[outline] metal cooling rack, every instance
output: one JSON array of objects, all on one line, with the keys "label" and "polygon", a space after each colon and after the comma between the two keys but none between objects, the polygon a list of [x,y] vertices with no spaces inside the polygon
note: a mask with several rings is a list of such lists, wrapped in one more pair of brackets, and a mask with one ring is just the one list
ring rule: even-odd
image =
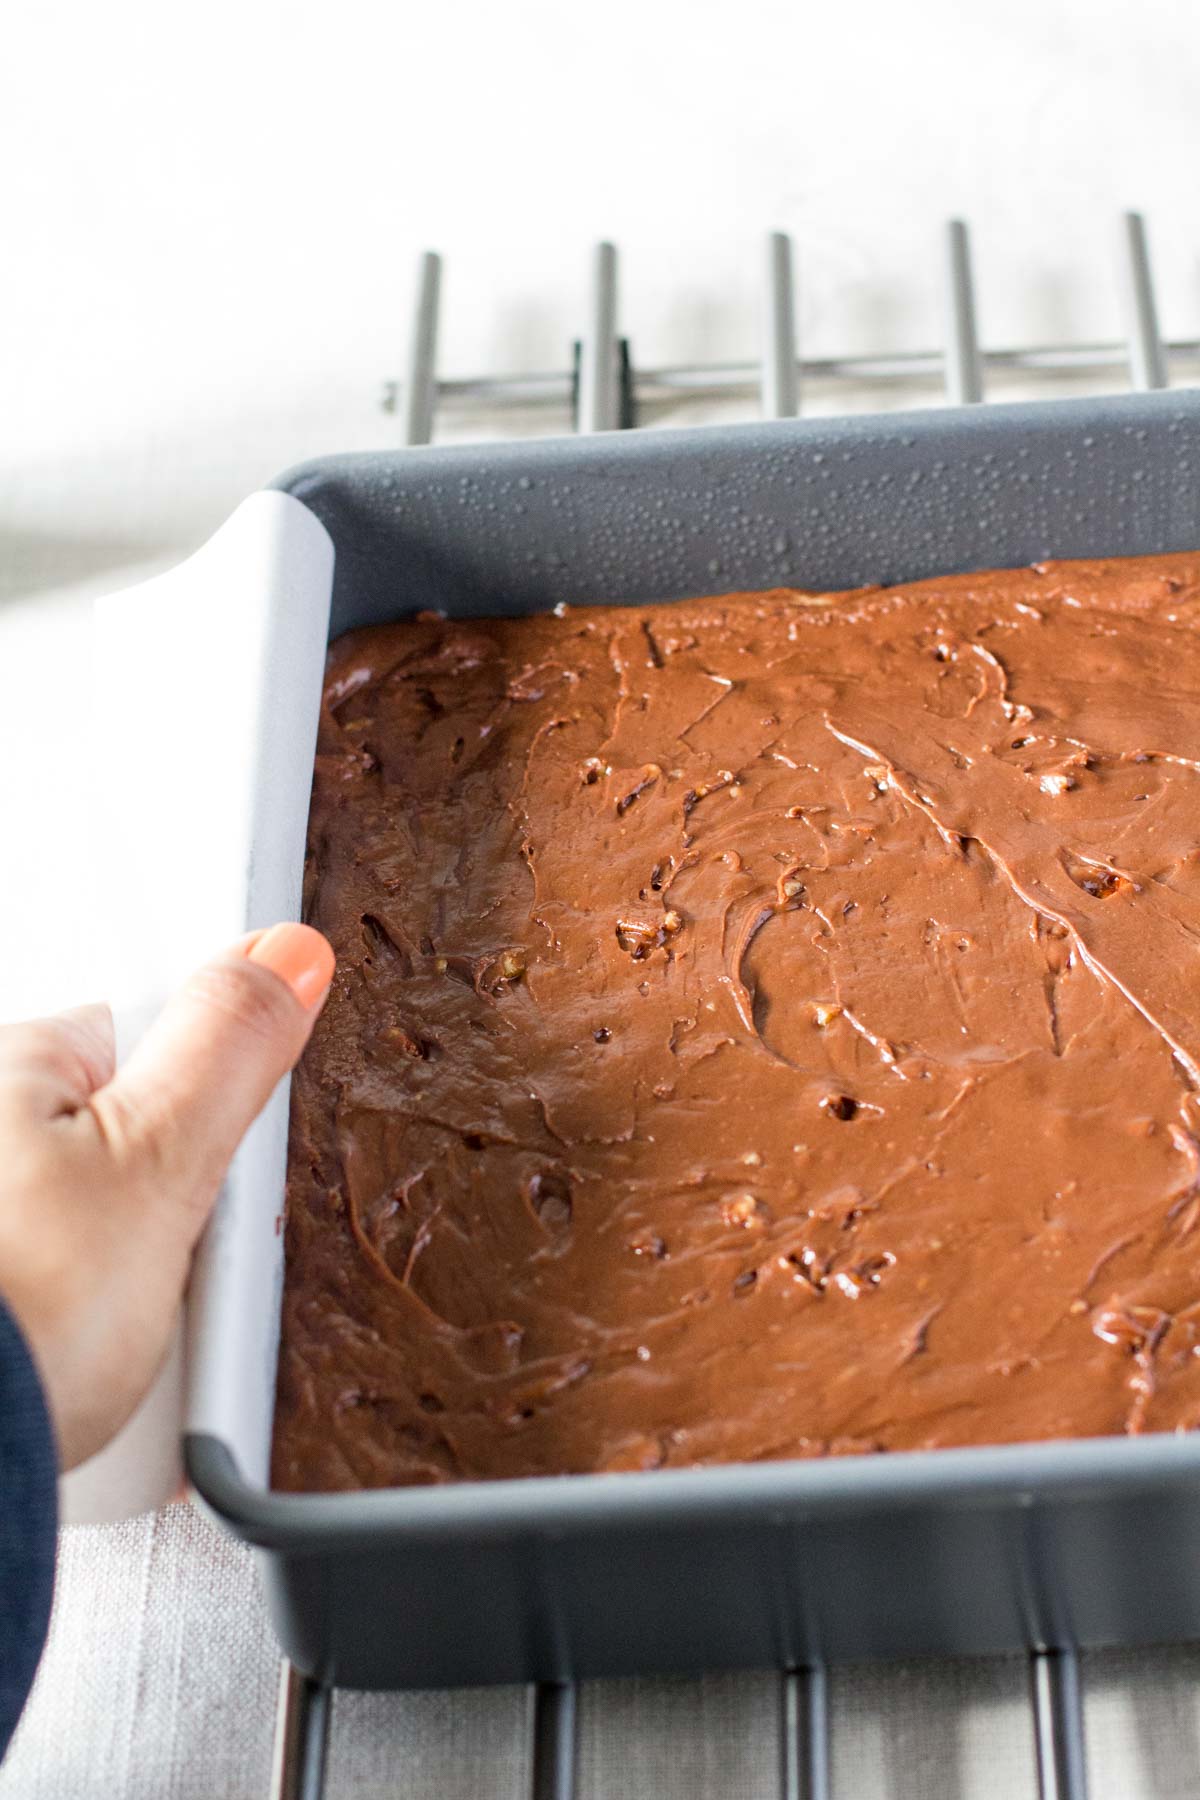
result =
[{"label": "metal cooling rack", "polygon": [[1144,218],[1130,211],[1120,219],[1117,266],[1126,334],[1120,341],[994,349],[980,346],[968,227],[959,219],[946,222],[941,245],[944,297],[942,342],[938,349],[802,359],[797,342],[793,243],[787,234],[771,233],[766,240],[763,291],[762,357],[758,362],[639,369],[618,326],[618,252],[610,242],[594,249],[586,321],[569,367],[554,372],[445,379],[436,374],[443,259],[427,251],[419,262],[402,380],[385,383],[383,406],[399,416],[399,441],[407,447],[431,443],[438,414],[470,408],[559,410],[583,433],[645,424],[659,408],[687,399],[758,400],[761,417],[780,419],[798,416],[805,385],[878,388],[939,382],[951,404],[977,404],[985,398],[985,377],[1041,379],[1109,376],[1124,369],[1130,386],[1142,390],[1167,387],[1171,371],[1200,375],[1200,338],[1165,342],[1160,333]]},{"label": "metal cooling rack", "polygon": [[[1040,1800],[1087,1800],[1081,1683],[1075,1651],[1041,1649],[1030,1656],[1030,1703]],[[824,1666],[785,1671],[779,1677],[778,1716],[779,1737],[778,1800],[832,1800],[828,1682]],[[281,1671],[270,1800],[323,1800],[333,1690],[304,1677],[284,1660]],[[529,1800],[576,1800],[578,1752],[578,1686],[571,1684],[540,1684],[534,1692]]]},{"label": "metal cooling rack", "polygon": [[[802,359],[797,344],[793,243],[788,234],[770,233],[765,244],[761,362],[638,370],[618,323],[618,253],[612,243],[598,243],[593,254],[587,318],[567,369],[551,373],[443,379],[437,375],[437,346],[443,263],[439,254],[426,252],[419,262],[403,378],[385,385],[383,405],[399,417],[401,445],[415,447],[432,442],[439,409],[459,407],[568,409],[576,431],[589,432],[635,427],[660,406],[685,399],[758,398],[761,416],[777,420],[799,416],[803,386],[810,380],[868,387],[940,381],[949,404],[981,404],[989,373],[1041,377],[1095,375],[1125,369],[1129,386],[1142,390],[1167,387],[1172,369],[1200,374],[1200,339],[1165,342],[1161,336],[1143,216],[1129,211],[1120,220],[1118,267],[1126,336],[1118,342],[989,350],[980,346],[968,227],[962,220],[948,220],[942,236],[944,320],[942,347],[933,351]],[[1040,1800],[1087,1800],[1081,1677],[1077,1655],[1071,1648],[1034,1647],[1029,1658],[1030,1708]],[[783,1671],[779,1687],[779,1800],[832,1800],[828,1684],[823,1666]],[[304,1676],[283,1661],[276,1724],[271,1800],[323,1800],[333,1690]],[[578,1753],[578,1688],[571,1683],[538,1685],[534,1696],[530,1800],[575,1800]]]}]

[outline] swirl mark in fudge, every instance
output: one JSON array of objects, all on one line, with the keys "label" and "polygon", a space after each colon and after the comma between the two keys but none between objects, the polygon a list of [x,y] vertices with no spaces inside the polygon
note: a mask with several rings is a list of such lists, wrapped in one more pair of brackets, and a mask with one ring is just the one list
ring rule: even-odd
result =
[{"label": "swirl mark in fudge", "polygon": [[1200,553],[968,575],[837,595],[774,592],[460,623],[432,615],[351,634],[330,649],[309,828],[305,912],[339,951],[333,991],[294,1081],[274,1481],[284,1488],[336,1488],[667,1467],[1195,1427],[1200,1416]]}]

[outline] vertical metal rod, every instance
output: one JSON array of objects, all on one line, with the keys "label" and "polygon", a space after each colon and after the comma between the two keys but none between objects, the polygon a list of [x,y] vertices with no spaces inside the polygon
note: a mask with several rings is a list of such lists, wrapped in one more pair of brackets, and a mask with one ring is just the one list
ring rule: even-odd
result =
[{"label": "vertical metal rod", "polygon": [[579,397],[577,426],[581,434],[618,429],[620,419],[618,365],[617,310],[617,250],[611,242],[601,242],[594,249],[588,321],[581,343]]},{"label": "vertical metal rod", "polygon": [[577,1745],[577,1688],[575,1684],[542,1683],[535,1690],[532,1800],[574,1800],[576,1788]]},{"label": "vertical metal rod", "polygon": [[322,1800],[332,1696],[331,1690],[301,1675],[285,1658],[281,1663],[272,1765],[270,1800]]},{"label": "vertical metal rod", "polygon": [[1168,369],[1159,327],[1144,217],[1135,210],[1123,214],[1121,229],[1121,264],[1123,296],[1129,342],[1130,375],[1133,388],[1141,390],[1161,389],[1168,385]]},{"label": "vertical metal rod", "polygon": [[432,441],[437,392],[436,361],[439,304],[442,262],[438,253],[426,251],[419,260],[404,375],[400,394],[402,443],[407,446],[425,445]]},{"label": "vertical metal rod", "polygon": [[766,239],[766,276],[764,350],[762,377],[762,413],[766,419],[794,418],[799,413],[799,372],[797,355],[794,292],[793,249],[790,235],[772,231]]},{"label": "vertical metal rod", "polygon": [[951,219],[945,227],[945,283],[946,305],[945,385],[948,400],[955,405],[977,404],[983,400],[982,361],[979,346],[968,230],[963,220]]},{"label": "vertical metal rod", "polygon": [[830,1800],[831,1793],[827,1674],[823,1666],[815,1665],[804,1669],[785,1671],[781,1678],[781,1763],[780,1800]]},{"label": "vertical metal rod", "polygon": [[1030,1662],[1040,1800],[1088,1800],[1081,1685],[1077,1656],[1073,1650],[1046,1650],[1034,1652]]}]

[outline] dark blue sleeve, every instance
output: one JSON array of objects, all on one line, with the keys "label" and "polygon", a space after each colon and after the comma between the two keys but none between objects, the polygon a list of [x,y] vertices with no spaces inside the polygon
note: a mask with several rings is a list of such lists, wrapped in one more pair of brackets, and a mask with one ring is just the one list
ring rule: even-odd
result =
[{"label": "dark blue sleeve", "polygon": [[0,1758],[6,1749],[30,1689],[46,1637],[52,1593],[57,1519],[57,1456],[50,1418],[32,1357],[11,1315],[0,1301]]}]

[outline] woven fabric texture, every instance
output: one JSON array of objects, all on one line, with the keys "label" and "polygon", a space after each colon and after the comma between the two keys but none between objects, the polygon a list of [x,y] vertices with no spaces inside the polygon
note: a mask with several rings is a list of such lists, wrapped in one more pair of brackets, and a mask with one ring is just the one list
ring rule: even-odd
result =
[{"label": "woven fabric texture", "polygon": [[[278,1663],[250,1556],[186,1505],[117,1526],[64,1531],[51,1638],[29,1706],[0,1775],[0,1800],[266,1800]],[[1036,1775],[1024,1660],[1004,1659],[849,1667],[832,1672],[834,1794],[858,1800],[1036,1800]],[[588,1684],[580,1713],[580,1800],[776,1800],[778,1774],[778,1686],[770,1674]],[[529,1792],[531,1711],[526,1690],[506,1688],[481,1692],[398,1695],[338,1694],[333,1713],[327,1800],[525,1800]],[[1087,1729],[1093,1800],[1191,1800],[1200,1790],[1200,1648],[1094,1654],[1085,1660]]]}]

